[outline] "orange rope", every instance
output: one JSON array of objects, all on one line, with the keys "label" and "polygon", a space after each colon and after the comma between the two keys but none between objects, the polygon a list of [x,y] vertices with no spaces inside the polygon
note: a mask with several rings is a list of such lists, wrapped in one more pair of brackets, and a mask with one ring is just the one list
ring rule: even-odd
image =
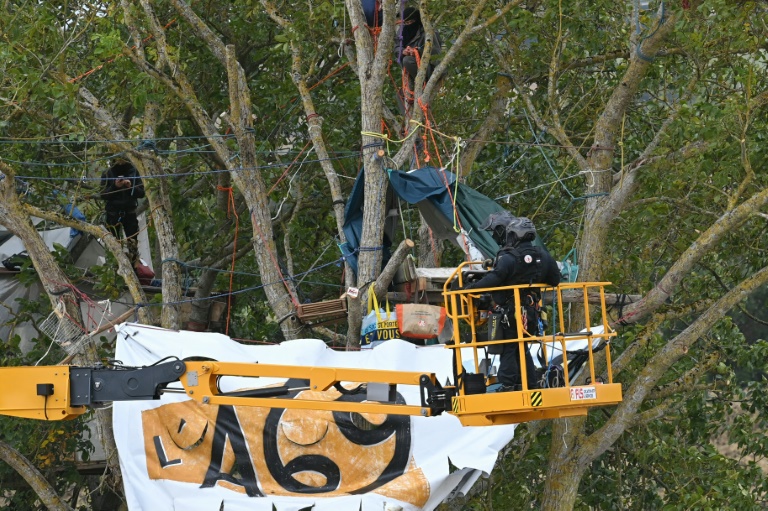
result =
[{"label": "orange rope", "polygon": [[237,214],[233,191],[233,187],[227,187],[217,186],[218,191],[228,191],[227,217],[229,218],[231,213],[234,213],[236,219],[235,230],[233,245],[233,250],[232,261],[230,271],[230,276],[228,302],[227,313],[227,321],[225,330],[225,334],[228,335],[228,330],[230,322],[233,281],[236,258],[237,244],[239,228],[239,215]]},{"label": "orange rope", "polygon": [[300,152],[286,169],[280,177],[274,184],[268,192],[267,195],[269,195],[285,177],[292,167],[307,148],[307,147],[312,143],[310,139]]},{"label": "orange rope", "polygon": [[387,132],[386,133],[387,138],[391,138],[391,133],[387,124],[385,120],[383,118],[381,121],[381,132],[383,133]]},{"label": "orange rope", "polygon": [[[442,152],[445,153],[449,153],[448,149],[443,141],[442,137],[441,140]],[[435,120],[434,115],[431,109],[430,108],[429,113],[432,119],[432,124],[437,126],[437,122]],[[437,152],[437,147],[435,149]]]},{"label": "orange rope", "polygon": [[[294,295],[283,274],[276,259],[274,254],[271,250],[267,250],[272,260],[274,266],[281,280],[285,286],[291,300],[295,308],[298,308],[298,299]],[[262,244],[266,245],[265,240],[258,223],[253,217],[253,213],[251,213],[251,219],[253,224],[256,228],[258,236]]]},{"label": "orange rope", "polygon": [[424,115],[425,126],[422,137],[425,157],[425,162],[429,162],[430,158],[427,140],[427,135],[430,135],[438,160],[439,165],[442,169],[442,163],[439,149],[436,142],[429,117],[428,105],[425,105],[419,97],[418,103]]},{"label": "orange rope", "polygon": [[[439,149],[432,133],[428,110],[428,106],[423,104],[420,97],[418,103],[424,114],[426,128],[422,136],[424,156],[424,162],[429,163],[431,159],[427,142],[427,134],[429,133],[432,138],[435,151],[437,155],[440,166],[442,166]],[[409,117],[409,105],[415,101],[415,91],[411,90],[409,85],[410,79],[404,66],[402,72],[402,82],[403,100],[406,112],[406,117]],[[421,60],[418,49],[413,48],[409,46],[403,50],[403,55],[407,55],[414,56],[417,68],[421,67]],[[416,155],[416,149],[414,144],[414,152]],[[416,158],[418,162],[418,154]]]},{"label": "orange rope", "polygon": [[377,50],[378,39],[381,32],[382,28],[379,23],[378,13],[380,6],[380,2],[376,1],[374,8],[374,28],[367,27],[373,39],[373,49],[375,54]]},{"label": "orange rope", "polygon": [[351,63],[348,62],[340,66],[326,76],[310,87],[308,88],[309,92],[321,84],[328,79],[332,77],[337,74],[347,66]]},{"label": "orange rope", "polygon": [[[427,138],[426,134],[428,132],[432,141],[435,152],[437,156],[445,186],[454,209],[454,214],[456,222],[462,234],[462,238],[464,243],[465,252],[468,261],[471,261],[467,237],[463,232],[463,227],[459,216],[455,206],[455,199],[445,175],[439,149],[435,138],[430,117],[429,105],[424,104],[419,97],[418,102],[424,115],[425,123],[423,139],[425,149],[425,153],[428,157],[426,146]],[[460,176],[457,174],[455,179],[459,179]]]},{"label": "orange rope", "polygon": [[[102,64],[76,77],[69,80],[69,83],[73,83],[81,79],[86,77],[95,72],[102,69],[106,65],[111,63],[115,61],[116,59],[125,55],[121,53],[107,60]],[[164,30],[168,28],[176,22],[175,18],[162,28]],[[149,35],[141,41],[144,43],[150,40],[155,36]],[[138,47],[134,44],[129,50],[133,50]]]}]

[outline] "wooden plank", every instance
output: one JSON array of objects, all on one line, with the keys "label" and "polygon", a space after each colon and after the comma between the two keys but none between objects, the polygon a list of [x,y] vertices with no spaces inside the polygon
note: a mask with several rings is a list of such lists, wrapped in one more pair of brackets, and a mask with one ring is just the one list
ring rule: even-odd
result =
[{"label": "wooden plank", "polygon": [[331,316],[347,315],[347,307],[345,298],[325,301],[305,304],[297,304],[296,309],[297,317],[303,322]]}]

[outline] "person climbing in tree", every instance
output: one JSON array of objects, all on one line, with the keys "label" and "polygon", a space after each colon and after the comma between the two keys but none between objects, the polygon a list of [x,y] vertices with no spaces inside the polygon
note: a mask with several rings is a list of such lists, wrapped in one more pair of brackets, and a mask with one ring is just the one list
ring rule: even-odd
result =
[{"label": "person climbing in tree", "polygon": [[106,227],[119,240],[121,227],[124,232],[129,258],[134,268],[139,264],[138,249],[138,233],[139,229],[136,211],[139,199],[145,197],[145,192],[143,183],[135,168],[130,162],[120,159],[102,174],[100,198],[105,201]]},{"label": "person climbing in tree", "polygon": [[[416,76],[418,72],[419,64],[426,45],[427,35],[421,19],[420,11],[414,7],[409,7],[404,10],[401,22],[402,47],[396,43],[395,49],[398,54],[398,60],[407,74],[409,91],[413,91]],[[432,46],[430,62],[426,73],[425,82],[429,80],[435,67],[435,56],[440,54],[442,50],[439,36],[435,31],[435,36],[432,42]]]},{"label": "person climbing in tree", "polygon": [[[545,284],[556,287],[560,281],[560,272],[557,263],[545,248],[533,244],[536,234],[535,226],[529,218],[515,217],[506,212],[491,214],[479,228],[491,232],[494,241],[502,247],[493,263],[492,269],[480,279],[464,286],[464,289],[490,288],[524,284]],[[493,312],[502,313],[501,330],[503,339],[517,339],[523,337],[543,335],[540,311],[540,293],[538,287],[520,289],[522,335],[518,335],[515,318],[514,290],[492,291]],[[494,352],[493,348],[500,350],[500,359],[497,379],[502,384],[498,391],[520,390],[522,385],[519,350],[523,349],[526,363],[527,389],[540,388],[533,360],[527,343],[510,342],[490,347],[490,353]]]}]

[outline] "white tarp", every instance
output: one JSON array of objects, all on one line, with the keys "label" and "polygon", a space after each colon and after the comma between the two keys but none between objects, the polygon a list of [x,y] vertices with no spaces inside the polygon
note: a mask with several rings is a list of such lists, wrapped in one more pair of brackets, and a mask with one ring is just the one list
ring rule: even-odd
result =
[{"label": "white tarp", "polygon": [[[27,322],[17,323],[11,320],[20,308],[19,300],[25,300],[34,301],[38,299],[42,291],[41,287],[36,283],[29,286],[21,283],[16,276],[16,273],[2,273],[0,277],[0,342],[6,342],[14,335],[20,335],[23,348],[28,340],[38,335],[35,327]],[[70,242],[70,228],[60,228],[46,231],[39,231],[40,235],[50,250],[54,250],[54,243],[66,247]],[[0,261],[11,256],[25,251],[25,247],[19,238],[11,237],[0,245]]]},{"label": "white tarp", "polygon": [[[375,419],[365,428],[350,415],[327,412],[200,405],[181,394],[166,393],[160,401],[115,402],[113,409],[114,429],[129,507],[132,511],[169,510],[204,510],[294,511],[305,508],[320,511],[431,510],[454,491],[466,491],[481,473],[491,473],[499,451],[513,438],[515,426],[463,427],[450,413],[435,417],[386,416]],[[326,366],[434,372],[441,383],[450,377],[452,364],[450,351],[441,346],[419,347],[400,340],[389,341],[374,349],[357,352],[342,352],[329,349],[322,341],[309,339],[291,341],[271,346],[245,346],[219,334],[166,330],[131,323],[119,326],[116,358],[129,366],[149,365],[168,357],[207,357],[222,361],[252,362],[307,366]],[[272,385],[283,380],[230,378],[222,382],[223,390]],[[419,404],[418,388],[411,386],[397,386],[407,404]]]},{"label": "white tarp", "polygon": [[[50,250],[54,251],[54,244],[58,244],[66,248],[69,244],[71,240],[70,233],[71,229],[69,227],[42,231],[38,231],[41,237]],[[0,245],[0,260],[24,251],[26,250],[24,245],[20,238],[14,236]]]}]

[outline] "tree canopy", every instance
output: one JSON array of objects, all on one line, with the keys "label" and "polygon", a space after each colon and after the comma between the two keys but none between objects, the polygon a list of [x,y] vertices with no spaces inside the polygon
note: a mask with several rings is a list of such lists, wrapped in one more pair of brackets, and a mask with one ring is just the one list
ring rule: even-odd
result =
[{"label": "tree canopy", "polygon": [[[642,297],[612,306],[612,320],[620,335],[613,344],[613,375],[624,384],[624,403],[583,417],[526,425],[502,458],[484,494],[463,505],[553,509],[620,508],[764,508],[765,475],[756,463],[766,457],[765,308],[751,309],[745,300],[765,292],[768,276],[766,236],[768,177],[765,171],[768,99],[766,1],[706,1],[382,0],[379,26],[367,26],[360,0],[238,0],[228,3],[176,1],[69,2],[14,2],[0,19],[0,141],[0,224],[24,241],[49,303],[28,306],[45,312],[58,302],[62,287],[88,279],[108,298],[127,287],[141,321],[179,329],[190,277],[197,284],[191,312],[203,318],[215,290],[234,296],[230,336],[276,342],[310,334],[355,347],[365,296],[348,298],[349,319],[339,330],[307,329],[295,316],[296,304],[339,297],[350,288],[386,293],[388,269],[382,263],[387,169],[409,169],[428,164],[446,168],[517,215],[532,217],[549,250],[558,260],[575,253],[581,281],[612,281],[612,292]],[[97,194],[99,175],[114,158],[129,159],[147,186],[146,209],[162,282],[161,298],[147,299],[118,240],[104,229]],[[51,254],[37,235],[31,216],[78,228],[105,243],[111,265],[87,275]],[[399,65],[399,15],[405,4],[419,7],[426,34],[419,74],[410,83]],[[344,205],[360,169],[366,173],[363,230],[356,274],[342,256]],[[415,210],[405,206],[395,242],[412,237],[422,266],[457,264],[463,256],[446,246],[436,246]],[[20,438],[2,438],[0,445],[35,459]],[[84,223],[62,212],[65,204],[76,204],[86,215]],[[81,357],[94,362],[105,347],[95,343]],[[9,348],[8,365],[34,358]],[[735,445],[736,456],[725,456],[717,442]],[[2,459],[24,472],[8,449]]]}]

